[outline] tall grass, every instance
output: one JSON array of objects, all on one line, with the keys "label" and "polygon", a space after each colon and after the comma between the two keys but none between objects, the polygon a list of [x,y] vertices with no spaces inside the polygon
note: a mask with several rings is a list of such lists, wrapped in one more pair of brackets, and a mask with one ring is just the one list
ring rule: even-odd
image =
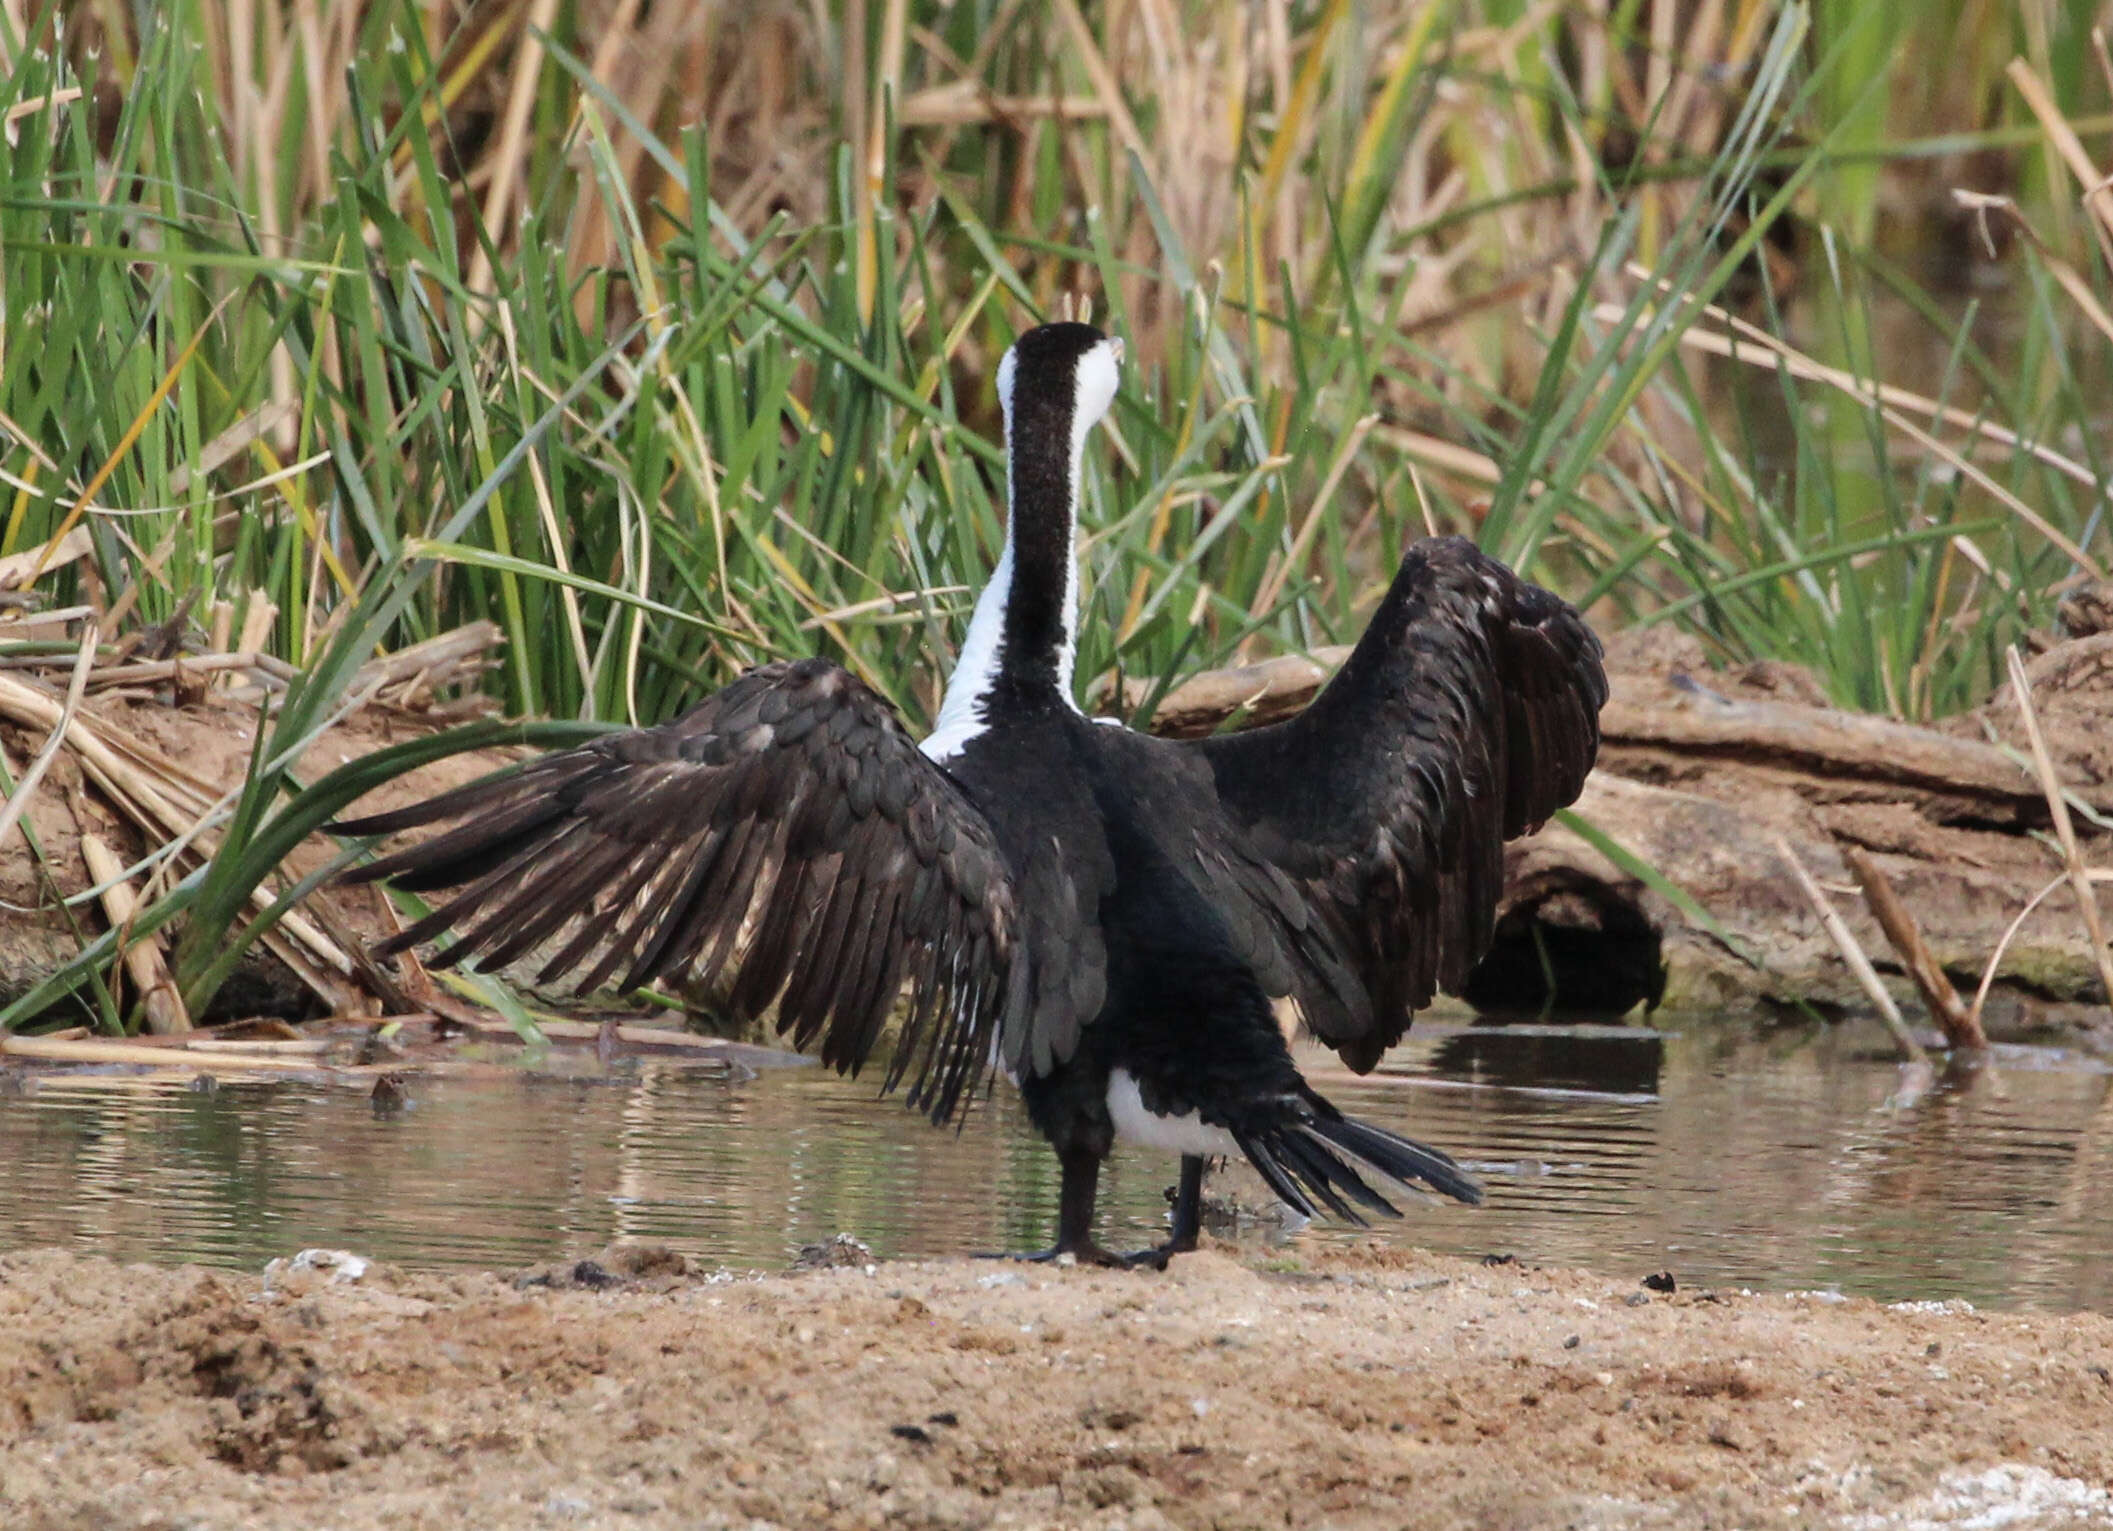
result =
[{"label": "tall grass", "polygon": [[[305,670],[227,818],[231,854],[184,886],[188,982],[206,999],[274,847],[328,815],[291,767],[365,656],[489,615],[509,640],[493,685],[511,714],[650,722],[770,655],[826,653],[923,722],[1003,530],[990,372],[1011,335],[1083,290],[1135,357],[1087,495],[1089,609],[1079,666],[1088,687],[1351,637],[1404,541],[1431,526],[1466,531],[1616,621],[1683,623],[1724,656],[1804,659],[1840,699],[1924,717],[1971,703],[2077,561],[2010,506],[2020,500],[2103,562],[2093,408],[2104,357],[2047,266],[2064,258],[2105,290],[2099,255],[2031,154],[1999,70],[2020,49],[2080,119],[2102,104],[2103,82],[2052,67],[2086,12],[2076,5],[1920,8],[1730,5],[1525,9],[1499,1],[1234,7],[1160,0],[1110,10],[898,0],[769,10],[617,4],[597,32],[547,0],[455,9],[411,0],[183,0],[142,10],[105,2],[0,15],[10,136],[0,197],[0,556],[86,526],[94,556],[39,587],[104,612],[104,639],[180,617],[199,642],[269,609],[268,647]],[[2000,326],[1881,252],[1939,165],[2009,147],[2049,248],[2019,243]],[[1920,419],[1938,445],[1907,436],[1857,391],[1890,363],[1873,341],[1875,304],[1909,314],[1937,374],[1892,378],[2009,436]],[[1974,44],[1945,119],[1907,87],[1947,35]],[[1719,300],[1801,349],[1718,359]],[[1805,351],[1852,376],[1848,389],[1811,381]]]}]

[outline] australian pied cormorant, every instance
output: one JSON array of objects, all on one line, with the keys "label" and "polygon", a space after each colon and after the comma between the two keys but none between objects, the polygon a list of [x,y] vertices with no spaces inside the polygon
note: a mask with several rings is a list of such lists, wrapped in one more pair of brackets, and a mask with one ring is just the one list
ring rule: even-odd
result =
[{"label": "australian pied cormorant", "polygon": [[[1055,1255],[1156,1266],[1195,1243],[1205,1157],[1239,1154],[1298,1212],[1394,1212],[1375,1180],[1424,1184],[1468,1202],[1481,1193],[1445,1154],[1341,1114],[1302,1079],[1275,1018],[1271,999],[1290,995],[1311,1032],[1359,1072],[1372,1068],[1436,992],[1460,986],[1490,942],[1505,843],[1575,798],[1595,757],[1605,684],[1598,641],[1571,607],[1456,537],[1414,543],[1347,663],[1305,712],[1277,725],[1181,743],[1094,723],[1073,700],[1078,480],[1086,436],[1116,395],[1121,344],[1069,321],[1024,333],[1000,364],[1010,491],[1008,539],[978,602],[934,732],[919,745],[886,703],[840,666],[814,658],[751,670],[670,723],[609,734],[404,809],[337,826],[355,835],[460,821],[352,875],[454,896],[380,948],[384,954],[455,931],[439,962],[501,965],[543,948],[543,981],[578,973],[580,987],[702,984],[744,1019],[775,1012],[778,1031],[844,1072],[866,1063],[908,989],[886,1080],[938,1122],[955,1117],[995,1063],[1015,1080],[1063,1170]],[[1119,1135],[1183,1155],[1171,1240],[1129,1257],[1103,1251],[1092,1231],[1099,1167]]]}]

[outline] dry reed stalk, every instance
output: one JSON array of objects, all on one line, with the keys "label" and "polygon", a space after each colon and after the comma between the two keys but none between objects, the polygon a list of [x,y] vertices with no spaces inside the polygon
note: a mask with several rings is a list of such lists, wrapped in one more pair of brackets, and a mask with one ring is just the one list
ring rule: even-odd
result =
[{"label": "dry reed stalk", "polygon": [[263,1052],[195,1051],[189,1046],[166,1046],[92,1038],[68,1039],[0,1033],[0,1055],[41,1061],[105,1065],[121,1064],[217,1073],[235,1070],[275,1073],[314,1073],[319,1065],[307,1058],[277,1056]]},{"label": "dry reed stalk", "polygon": [[2079,183],[2087,209],[2094,215],[2096,232],[2102,248],[2113,258],[2113,188],[2096,167],[2052,95],[2023,58],[2012,59],[2005,72],[2026,102],[2057,152]]},{"label": "dry reed stalk", "polygon": [[[494,168],[483,206],[483,226],[499,231],[509,226],[513,200],[526,159],[527,127],[542,74],[545,51],[541,38],[554,30],[558,8],[557,0],[532,0],[528,13],[522,18],[511,66],[511,84],[494,152],[482,160]],[[480,241],[472,258],[466,285],[471,292],[490,292],[493,272],[489,247]],[[487,319],[482,306],[472,306],[466,317],[475,332]]]},{"label": "dry reed stalk", "polygon": [[[98,609],[90,605],[80,605],[55,610],[27,612],[17,609],[0,612],[0,633],[10,640],[31,640],[47,629],[58,629],[61,637],[65,628],[83,619],[99,617]],[[54,662],[49,655],[0,655],[0,669],[50,669]]]},{"label": "dry reed stalk", "polygon": [[[62,704],[41,690],[0,674],[0,715],[30,727],[59,732],[79,757],[85,774],[143,829],[153,834],[188,823],[188,816],[164,795],[164,788],[195,796],[202,785],[136,742],[128,743],[122,755],[83,716],[66,714]],[[152,757],[152,766],[140,764],[142,757]]]},{"label": "dry reed stalk", "polygon": [[1003,95],[986,92],[974,80],[965,78],[915,92],[905,100],[897,118],[901,126],[962,126],[1026,122],[1046,119],[1091,121],[1105,118],[1109,111],[1098,97],[1050,93],[1036,96]]},{"label": "dry reed stalk", "polygon": [[280,689],[298,674],[296,668],[259,649],[245,649],[237,652],[196,654],[168,660],[142,661],[100,667],[91,673],[88,684],[97,689],[157,682],[173,682],[184,676],[250,671],[259,681]]},{"label": "dry reed stalk", "polygon": [[263,590],[254,588],[250,591],[239,638],[236,645],[239,650],[251,654],[258,654],[265,650],[278,615],[278,607]]},{"label": "dry reed stalk", "polygon": [[1965,1006],[1924,939],[1916,922],[1874,860],[1859,847],[1843,847],[1842,856],[1860,886],[1871,913],[1901,959],[1904,970],[1915,985],[1929,1011],[1953,1049],[1986,1049],[1988,1042],[1977,1015]]},{"label": "dry reed stalk", "polygon": [[1502,483],[1503,469],[1489,456],[1425,433],[1401,426],[1381,425],[1373,433],[1383,442],[1406,456],[1436,470],[1486,488],[1493,488]]},{"label": "dry reed stalk", "polygon": [[[24,588],[33,579],[86,557],[93,551],[92,537],[86,528],[76,527],[49,541],[31,549],[0,557],[0,591]],[[9,482],[23,492],[35,492],[34,486],[9,477]]]},{"label": "dry reed stalk", "polygon": [[1907,1061],[1927,1068],[1931,1060],[1908,1028],[1898,1008],[1852,932],[1785,838],[1777,835],[1774,842],[1782,860],[1791,871],[1822,924],[1860,986],[1873,1003]]},{"label": "dry reed stalk", "polygon": [[139,994],[148,1030],[161,1036],[189,1032],[193,1024],[168,967],[159,934],[129,940],[125,937],[138,912],[138,899],[127,879],[124,864],[102,839],[82,825],[79,842],[82,858],[92,879],[100,886],[100,902],[112,929],[119,938],[124,968]]},{"label": "dry reed stalk", "polygon": [[2006,655],[2011,685],[2026,731],[2036,776],[2046,798],[2068,877],[2077,895],[2087,937],[2096,962],[2108,1005],[2113,1007],[2113,949],[2108,948],[2090,873],[2082,857],[2061,785],[2048,751],[2032,697],[2030,682],[2018,650],[2013,647]]},{"label": "dry reed stalk", "polygon": [[1054,9],[1073,39],[1077,51],[1075,56],[1103,105],[1118,142],[1147,166],[1155,162],[1150,149],[1129,110],[1120,84],[1091,28],[1074,0],[1053,0]]},{"label": "dry reed stalk", "polygon": [[880,208],[888,197],[887,174],[893,146],[889,129],[891,114],[899,107],[906,45],[907,0],[886,0],[870,92],[865,97],[866,121],[853,126],[853,144],[863,155],[855,215],[855,280],[858,311],[862,322],[871,322],[877,295],[879,267],[877,245]]},{"label": "dry reed stalk", "polygon": [[[174,764],[132,742],[125,747],[137,759],[127,760],[82,717],[63,718],[60,706],[42,692],[0,674],[0,714],[37,727],[60,730],[79,760],[85,776],[149,837],[189,848],[198,859],[209,859],[218,849],[218,840],[202,827],[214,804],[214,789],[191,778]],[[290,910],[260,939],[334,1010],[357,1011],[371,1001],[356,985],[346,981],[356,971],[354,961],[310,921]],[[270,890],[261,886],[251,891],[250,902],[261,911],[274,902]],[[171,801],[171,791],[192,801],[189,810]]]},{"label": "dry reed stalk", "polygon": [[200,1036],[183,1043],[187,1051],[203,1053],[284,1057],[318,1057],[347,1045],[343,1038],[322,1038],[239,1040]]},{"label": "dry reed stalk", "polygon": [[[688,26],[697,8],[658,6],[643,31],[638,24],[644,0],[620,0],[607,19],[587,69],[591,77],[628,105],[642,122],[653,122],[659,103],[667,96],[671,74],[689,50],[677,38],[673,29]],[[596,269],[612,263],[614,219],[598,178],[587,178],[581,189],[569,251],[573,269]],[[689,208],[677,182],[662,175],[654,186],[643,183],[639,174],[646,150],[642,141],[626,133],[611,146],[617,183],[634,188],[640,206],[649,205],[656,194],[666,199],[679,217]],[[511,313],[506,304],[497,307],[502,319]],[[710,8],[706,8],[705,27],[713,25]]]},{"label": "dry reed stalk", "polygon": [[9,832],[26,811],[42,778],[63,746],[66,725],[78,707],[95,654],[98,629],[91,623],[85,627],[66,693],[60,709],[58,724],[49,730],[46,741],[0,807],[0,845],[4,845]]}]

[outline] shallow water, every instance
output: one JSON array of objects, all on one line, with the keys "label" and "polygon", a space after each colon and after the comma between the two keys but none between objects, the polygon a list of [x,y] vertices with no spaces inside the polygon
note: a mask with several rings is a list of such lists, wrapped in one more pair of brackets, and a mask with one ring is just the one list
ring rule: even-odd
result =
[{"label": "shallow water", "polygon": [[[410,1078],[408,1111],[379,1118],[363,1093],[329,1084],[224,1084],[210,1094],[132,1078],[43,1073],[27,1093],[0,1097],[0,1250],[55,1243],[123,1258],[247,1267],[309,1245],[339,1246],[414,1267],[511,1267],[593,1250],[616,1237],[669,1242],[709,1263],[774,1269],[806,1243],[848,1230],[883,1255],[929,1255],[1047,1243],[1056,1205],[1056,1166],[1005,1089],[957,1137],[816,1068],[773,1070],[737,1084],[656,1057],[588,1077]],[[2051,1049],[2003,1049],[1993,1068],[1901,1101],[1902,1073],[1877,1033],[1855,1027],[1758,1031],[1699,1020],[1644,1028],[1473,1028],[1424,1022],[1377,1076],[1361,1080],[1307,1058],[1314,1082],[1342,1108],[1451,1150],[1485,1181],[1488,1206],[1413,1205],[1402,1223],[1368,1233],[1318,1225],[1290,1236],[1290,1254],[1316,1241],[1368,1238],[1637,1276],[1668,1269],[1684,1284],[1836,1289],[1891,1299],[1960,1297],[2005,1308],[2113,1308],[2113,1080],[2103,1062]],[[1103,1231],[1118,1248],[1157,1237],[1173,1160],[1125,1149],[1103,1179]]]}]

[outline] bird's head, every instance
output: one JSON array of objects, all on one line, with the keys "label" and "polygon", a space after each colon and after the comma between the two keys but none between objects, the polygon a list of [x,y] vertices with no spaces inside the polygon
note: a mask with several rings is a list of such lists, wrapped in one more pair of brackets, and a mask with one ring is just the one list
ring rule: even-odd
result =
[{"label": "bird's head", "polygon": [[1007,351],[998,369],[997,386],[1009,433],[1046,432],[1055,439],[1068,438],[1075,451],[1088,430],[1105,415],[1117,391],[1124,343],[1085,323],[1066,321],[1039,326],[1021,335]]}]

